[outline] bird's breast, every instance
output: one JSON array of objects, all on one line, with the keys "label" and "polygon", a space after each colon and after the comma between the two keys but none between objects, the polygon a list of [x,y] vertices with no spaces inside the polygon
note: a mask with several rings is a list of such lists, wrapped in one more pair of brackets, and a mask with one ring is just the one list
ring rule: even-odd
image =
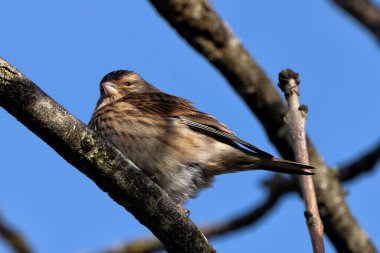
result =
[{"label": "bird's breast", "polygon": [[211,182],[211,178],[205,178],[203,169],[209,160],[212,153],[210,146],[211,139],[201,134],[190,129],[177,118],[151,117],[124,114],[119,114],[112,110],[105,113],[103,113],[92,119],[91,123],[94,129],[114,145],[148,175],[153,179],[174,199],[178,200],[185,199],[195,194],[198,188],[203,187]]}]

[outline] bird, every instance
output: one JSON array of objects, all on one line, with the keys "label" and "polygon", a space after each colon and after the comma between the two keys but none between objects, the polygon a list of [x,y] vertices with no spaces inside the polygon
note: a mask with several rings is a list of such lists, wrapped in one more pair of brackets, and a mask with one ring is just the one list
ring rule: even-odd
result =
[{"label": "bird", "polygon": [[106,74],[100,82],[100,96],[89,123],[89,127],[99,134],[127,157],[160,187],[161,187],[185,214],[190,212],[182,206],[187,199],[194,198],[201,189],[211,186],[216,175],[252,170],[265,170],[289,174],[312,175],[312,166],[278,158],[237,137],[228,127],[209,114],[200,111],[188,100],[163,92],[145,80],[135,72],[127,70],[117,70]]}]

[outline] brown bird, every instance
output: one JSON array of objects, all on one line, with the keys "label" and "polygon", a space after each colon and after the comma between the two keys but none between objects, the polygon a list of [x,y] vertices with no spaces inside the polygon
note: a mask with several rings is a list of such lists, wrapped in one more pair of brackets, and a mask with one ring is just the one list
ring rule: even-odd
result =
[{"label": "brown bird", "polygon": [[263,151],[239,138],[224,125],[208,114],[198,111],[191,102],[179,97],[164,93],[143,79],[135,72],[124,70],[119,70],[107,74],[100,82],[100,98],[90,121],[89,126],[115,146],[138,166],[174,200],[186,214],[187,210],[182,207],[183,201],[195,196],[200,189],[209,186],[212,182],[215,175],[243,171],[259,169],[291,174],[311,175],[311,166],[277,158]]}]

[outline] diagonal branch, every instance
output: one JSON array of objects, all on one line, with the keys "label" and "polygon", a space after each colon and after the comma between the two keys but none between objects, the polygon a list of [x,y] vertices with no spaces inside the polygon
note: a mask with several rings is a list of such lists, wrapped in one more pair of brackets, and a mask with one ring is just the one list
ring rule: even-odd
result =
[{"label": "diagonal branch", "polygon": [[[247,212],[239,215],[234,215],[231,219],[215,224],[203,227],[201,230],[205,235],[209,239],[230,233],[232,233],[255,223],[269,213],[282,197],[288,193],[296,191],[296,184],[295,180],[289,180],[280,175],[276,175],[262,182],[263,184],[268,190],[268,194],[264,201]],[[152,253],[163,249],[162,244],[157,239],[151,238],[137,240],[117,247],[98,252],[105,253]]]},{"label": "diagonal branch", "polygon": [[201,229],[207,236],[211,238],[224,234],[230,233],[245,227],[249,224],[253,224],[262,218],[269,213],[282,197],[283,197],[288,193],[296,191],[297,188],[295,180],[289,180],[284,177],[277,174],[272,177],[263,181],[262,184],[267,190],[268,194],[264,201],[247,212],[239,215],[235,215],[230,219],[224,222],[210,226]]},{"label": "diagonal branch", "polygon": [[333,0],[333,2],[357,20],[361,24],[371,32],[377,39],[380,43],[380,8],[371,0]]},{"label": "diagonal branch", "polygon": [[379,162],[380,158],[380,143],[378,143],[375,147],[365,154],[349,164],[346,165],[342,167],[338,170],[339,174],[339,177],[340,181],[344,182],[352,180],[354,178],[356,178],[364,173],[370,172],[376,168],[376,164]]},{"label": "diagonal branch", "polygon": [[86,126],[48,96],[39,88],[0,57],[0,105],[49,145],[66,160],[92,180],[115,201],[133,214],[141,223],[147,227],[161,240],[168,252],[216,252],[204,236],[189,219],[182,214],[166,193],[162,190],[147,177],[131,162],[109,144],[103,141],[97,134],[90,130]]},{"label": "diagonal branch", "polygon": [[[207,0],[149,0],[156,9],[176,30],[182,37],[220,71],[259,119],[264,127],[271,141],[277,148],[284,158],[293,159],[292,151],[288,133],[283,120],[286,110],[285,105],[273,84],[263,71],[251,57],[240,42],[216,13]],[[318,168],[318,173],[313,177],[316,187],[317,198],[321,216],[325,227],[325,231],[337,250],[341,252],[375,252],[374,246],[366,234],[360,227],[351,213],[344,199],[344,194],[339,182],[334,173],[330,171],[309,139],[308,146],[310,162],[314,167]]]},{"label": "diagonal branch", "polygon": [[0,217],[0,236],[4,241],[8,243],[13,250],[18,253],[31,253],[32,251],[30,247],[21,234],[6,224],[2,217]]}]

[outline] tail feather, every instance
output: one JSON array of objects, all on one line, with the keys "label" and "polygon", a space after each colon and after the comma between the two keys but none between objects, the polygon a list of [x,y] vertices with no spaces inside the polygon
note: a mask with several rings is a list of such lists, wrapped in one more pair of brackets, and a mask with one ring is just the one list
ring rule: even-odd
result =
[{"label": "tail feather", "polygon": [[270,160],[262,160],[260,161],[260,165],[255,168],[258,169],[267,170],[271,171],[289,174],[306,175],[311,175],[316,174],[310,170],[315,169],[315,168],[309,165],[299,163],[287,160],[277,158],[273,158]]}]

